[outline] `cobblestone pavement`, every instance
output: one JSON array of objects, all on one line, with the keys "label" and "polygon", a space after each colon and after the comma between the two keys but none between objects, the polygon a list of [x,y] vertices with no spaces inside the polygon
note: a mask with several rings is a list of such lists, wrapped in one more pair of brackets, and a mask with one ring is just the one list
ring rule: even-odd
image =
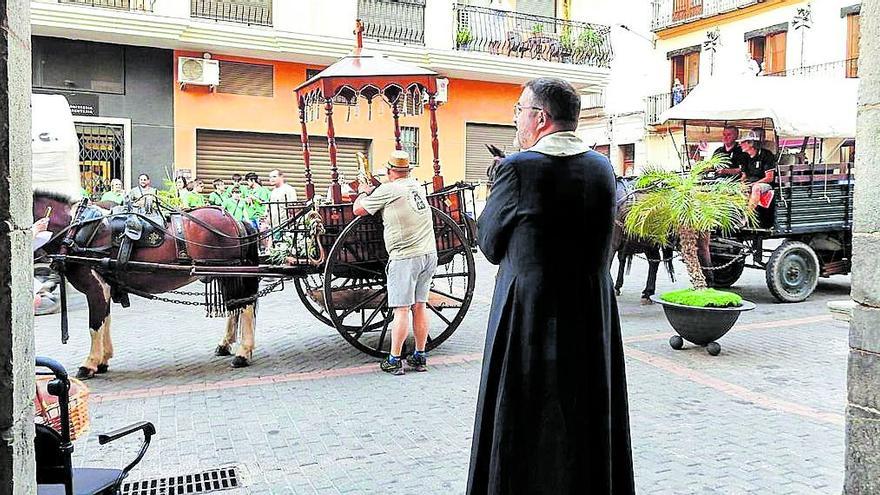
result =
[{"label": "cobblestone pavement", "polygon": [[[430,356],[431,372],[394,377],[379,373],[375,361],[352,348],[331,328],[317,322],[300,304],[292,287],[264,298],[259,306],[256,354],[251,368],[231,370],[228,358],[215,358],[211,352],[221,336],[223,320],[203,318],[199,310],[132,298],[132,308],[113,307],[114,355],[109,373],[90,381],[92,433],[76,443],[75,462],[80,465],[117,467],[134,454],[134,439],[99,447],[96,434],[140,419],[155,422],[158,433],[142,464],[131,473],[131,480],[185,474],[222,466],[238,465],[244,487],[226,493],[367,494],[458,494],[464,492],[486,319],[495,269],[480,257],[477,291],[472,309],[457,332]],[[849,277],[822,280],[816,293],[806,303],[775,305],[765,286],[763,272],[748,270],[734,289],[757,304],[722,341],[722,355],[713,358],[700,348],[673,351],[666,342],[672,333],[658,306],[640,306],[638,298],[645,275],[645,263],[637,260],[619,301],[626,347],[635,469],[639,494],[839,494],[843,477],[845,382],[848,326],[831,319],[824,303],[849,297]],[[78,295],[72,302],[70,344],[60,345],[58,314],[36,319],[36,353],[56,358],[73,371],[89,351],[84,300]],[[672,284],[661,271],[657,292],[685,285],[684,279]],[[680,279],[687,277],[683,265],[676,265]]]}]

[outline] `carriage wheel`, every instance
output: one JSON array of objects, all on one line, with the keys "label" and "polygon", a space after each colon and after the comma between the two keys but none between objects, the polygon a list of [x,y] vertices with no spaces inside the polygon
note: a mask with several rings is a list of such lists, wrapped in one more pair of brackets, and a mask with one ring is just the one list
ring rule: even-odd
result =
[{"label": "carriage wheel", "polygon": [[[730,287],[739,280],[744,270],[745,264],[745,258],[740,258],[739,260],[732,262],[730,257],[721,255],[712,254],[712,265],[717,267],[729,263],[732,263],[723,268],[712,270],[713,288],[726,288]],[[708,272],[706,269],[704,273]]]},{"label": "carriage wheel", "polygon": [[[324,298],[330,318],[339,333],[354,347],[372,356],[383,357],[389,353],[391,342],[391,325],[393,310],[388,307],[385,273],[387,254],[384,249],[381,223],[373,217],[359,217],[349,224],[339,237],[328,255],[324,275]],[[449,216],[432,207],[438,250],[438,266],[434,276],[428,302],[429,328],[427,350],[434,349],[451,336],[463,320],[472,300],[475,284],[474,259],[465,235]],[[412,350],[411,337],[404,347],[404,353]]]},{"label": "carriage wheel", "polygon": [[329,326],[333,327],[334,325],[330,318],[328,313],[322,302],[323,297],[324,277],[323,273],[315,273],[303,278],[294,278],[294,284],[298,296],[307,310],[321,322]]},{"label": "carriage wheel", "polygon": [[787,240],[774,250],[766,266],[766,283],[772,295],[781,302],[801,302],[811,295],[817,286],[820,269],[819,261],[815,252],[809,245],[799,241]]}]

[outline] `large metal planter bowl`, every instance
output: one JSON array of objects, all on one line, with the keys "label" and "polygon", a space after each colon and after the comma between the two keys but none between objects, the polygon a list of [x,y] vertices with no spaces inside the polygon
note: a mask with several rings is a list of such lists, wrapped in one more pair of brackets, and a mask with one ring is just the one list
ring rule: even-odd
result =
[{"label": "large metal planter bowl", "polygon": [[715,341],[726,334],[733,326],[742,312],[752,310],[756,307],[754,303],[743,300],[741,306],[720,308],[687,306],[662,300],[659,296],[651,295],[651,300],[663,306],[668,321],[678,335],[671,337],[669,341],[670,345],[673,349],[681,349],[684,344],[683,339],[697,345],[706,347],[708,353],[714,356],[720,354],[721,346]]}]

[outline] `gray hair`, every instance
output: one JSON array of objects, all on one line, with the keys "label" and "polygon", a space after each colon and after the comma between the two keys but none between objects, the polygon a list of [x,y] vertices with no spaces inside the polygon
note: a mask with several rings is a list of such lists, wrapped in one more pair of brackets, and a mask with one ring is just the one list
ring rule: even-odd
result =
[{"label": "gray hair", "polygon": [[531,90],[534,96],[534,104],[542,108],[551,120],[565,130],[572,130],[576,129],[580,113],[581,100],[579,95],[572,85],[562,79],[554,78],[538,78],[526,82],[523,87]]}]

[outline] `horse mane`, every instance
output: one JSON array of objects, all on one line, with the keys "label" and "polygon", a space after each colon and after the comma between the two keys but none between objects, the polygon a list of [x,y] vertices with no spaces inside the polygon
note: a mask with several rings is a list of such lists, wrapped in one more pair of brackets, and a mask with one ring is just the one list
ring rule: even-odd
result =
[{"label": "horse mane", "polygon": [[60,202],[67,204],[72,204],[76,202],[69,196],[63,193],[58,192],[54,191],[38,190],[34,190],[33,194],[34,198],[38,198],[52,200]]}]

